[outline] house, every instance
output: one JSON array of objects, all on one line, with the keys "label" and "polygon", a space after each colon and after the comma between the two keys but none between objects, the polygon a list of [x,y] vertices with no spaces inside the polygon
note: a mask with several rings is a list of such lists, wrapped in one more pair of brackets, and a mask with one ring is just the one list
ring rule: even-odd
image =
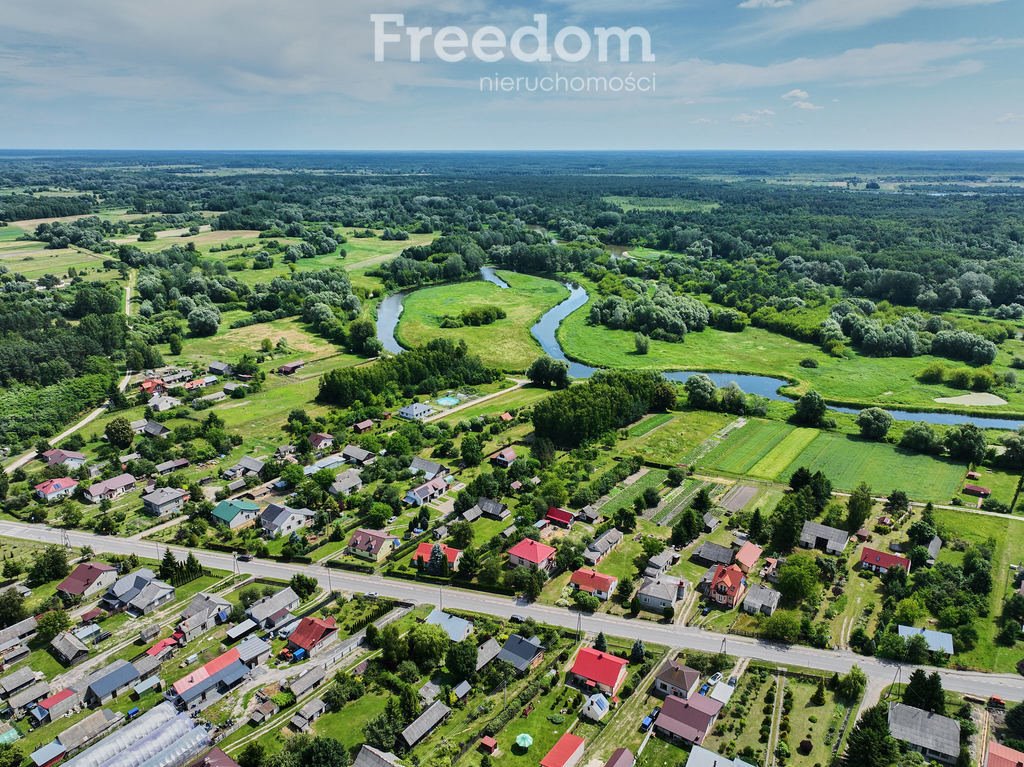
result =
[{"label": "house", "polygon": [[208,372],[214,375],[225,377],[229,377],[233,375],[233,368],[231,364],[220,361],[213,361],[208,366]]},{"label": "house", "polygon": [[503,468],[509,468],[515,461],[517,457],[515,450],[509,447],[500,450],[491,456],[492,463],[497,466]]},{"label": "house", "polygon": [[660,553],[652,556],[648,560],[644,575],[650,577],[656,577],[665,571],[670,567],[679,561],[679,554],[671,549],[666,549]]},{"label": "house", "polygon": [[710,542],[704,542],[695,550],[692,556],[693,560],[701,564],[708,565],[730,565],[733,560],[733,552],[730,547]]},{"label": "house", "polygon": [[890,704],[888,715],[888,722],[890,731],[893,737],[905,743],[923,755],[925,759],[951,765],[957,761],[961,750],[960,739],[960,724],[953,719],[899,703]]},{"label": "house", "polygon": [[51,695],[51,689],[49,683],[43,679],[37,679],[30,684],[18,690],[7,698],[7,704],[15,718],[19,718],[31,708],[40,700]]},{"label": "house", "polygon": [[498,501],[484,497],[479,497],[475,507],[479,508],[483,515],[487,518],[500,521],[506,519],[512,514],[506,505]]},{"label": "house", "polygon": [[661,711],[654,723],[656,733],[671,741],[681,741],[698,746],[706,737],[713,727],[722,706],[720,702],[699,694],[688,699],[669,695],[665,701]]},{"label": "house", "polygon": [[442,543],[434,543],[424,542],[419,544],[411,560],[413,565],[421,569],[429,566],[432,560],[435,548],[440,549],[441,554],[447,559],[449,572],[457,572],[459,567],[463,552],[459,550]]},{"label": "house", "polygon": [[358,446],[352,445],[347,445],[342,451],[341,455],[347,462],[363,466],[372,463],[375,458],[375,454]]},{"label": "house", "polygon": [[360,472],[355,469],[348,469],[336,475],[335,479],[329,489],[330,494],[334,496],[347,496],[362,489],[363,485]]},{"label": "house", "polygon": [[314,698],[306,703],[296,714],[292,716],[289,723],[292,729],[297,732],[307,732],[310,728],[313,722],[323,714],[326,710],[326,706],[323,700],[319,698]]},{"label": "house", "polygon": [[373,428],[374,422],[370,419],[366,419],[353,425],[353,430],[358,434],[362,434],[367,432]]},{"label": "house", "polygon": [[577,515],[577,520],[589,524],[596,524],[601,515],[596,505],[592,504],[588,504],[579,511]]},{"label": "house", "polygon": [[162,476],[187,467],[190,465],[190,461],[185,458],[177,458],[156,464],[155,469],[156,473]]},{"label": "house", "polygon": [[288,682],[287,687],[297,698],[302,696],[322,683],[326,678],[326,672],[323,666],[314,664],[297,677]]},{"label": "house", "polygon": [[237,645],[238,657],[239,661],[250,669],[263,664],[270,658],[272,648],[269,642],[257,636],[249,636]]},{"label": "house", "polygon": [[82,640],[69,631],[58,633],[51,641],[50,646],[51,652],[58,661],[66,667],[72,666],[86,659],[89,654],[89,650]]},{"label": "house", "polygon": [[476,672],[480,671],[497,658],[501,651],[501,645],[492,637],[478,647],[476,666]]},{"label": "house", "polygon": [[696,695],[700,685],[700,674],[697,670],[673,660],[669,660],[661,668],[655,677],[654,690],[659,694],[665,696],[674,696],[684,699],[688,699]]},{"label": "house", "polygon": [[61,597],[68,601],[86,598],[109,588],[117,580],[117,569],[113,566],[98,562],[91,561],[78,564],[73,571],[62,581],[57,585],[56,590]]},{"label": "house", "polygon": [[543,658],[545,649],[536,636],[526,638],[517,634],[512,634],[505,642],[497,656],[497,660],[510,664],[518,673],[522,674],[539,665]]},{"label": "house", "polygon": [[134,434],[144,436],[165,439],[170,435],[171,431],[169,428],[158,422],[146,419],[141,419],[130,422],[130,426]]},{"label": "house", "polygon": [[283,364],[277,368],[277,373],[284,375],[292,375],[305,366],[305,362],[301,360]]},{"label": "house", "polygon": [[92,742],[105,732],[123,720],[123,715],[107,709],[100,709],[65,729],[57,735],[57,740],[69,753]]},{"label": "house", "polygon": [[444,476],[438,476],[414,488],[407,493],[404,499],[405,503],[419,507],[424,505],[440,497],[447,491],[448,486]]},{"label": "house", "polygon": [[579,685],[586,688],[595,688],[612,695],[616,694],[627,675],[628,661],[608,653],[585,647],[580,649],[570,670],[570,676]]},{"label": "house", "polygon": [[38,498],[48,503],[53,501],[72,496],[79,484],[77,480],[67,477],[49,479],[34,486],[35,493]]},{"label": "house", "polygon": [[95,483],[84,490],[84,498],[91,503],[98,503],[104,500],[113,500],[134,489],[136,481],[135,477],[127,473],[123,473],[112,478]]},{"label": "house", "polygon": [[250,526],[254,524],[260,509],[258,504],[240,499],[226,499],[218,503],[212,511],[212,516],[215,522],[225,524],[231,530],[239,530]]},{"label": "house", "polygon": [[728,608],[736,607],[743,598],[746,591],[746,580],[743,572],[736,565],[724,566],[719,564],[714,567],[714,571],[707,592],[708,599],[718,605]]},{"label": "house", "polygon": [[623,540],[623,533],[616,528],[610,528],[589,544],[583,554],[584,560],[592,566],[597,564]]},{"label": "house", "polygon": [[303,468],[303,472],[304,476],[311,476],[323,470],[332,471],[339,470],[346,462],[343,456],[339,454],[333,454],[322,458]]},{"label": "house", "polygon": [[308,438],[310,443],[314,450],[320,451],[329,449],[333,447],[334,441],[333,435],[326,433],[314,433]]},{"label": "house", "polygon": [[47,467],[60,466],[70,469],[76,469],[81,467],[86,461],[86,456],[80,452],[56,448],[47,450],[40,454],[40,457]]},{"label": "house", "polygon": [[148,378],[139,383],[140,393],[148,395],[158,394],[164,392],[166,388],[164,381],[158,378]]},{"label": "house", "polygon": [[937,559],[943,545],[942,539],[938,535],[934,535],[928,544],[927,547],[929,558],[926,562],[930,565],[933,565]]},{"label": "house", "polygon": [[641,607],[647,610],[661,614],[665,614],[666,610],[674,607],[677,601],[684,598],[687,585],[685,580],[666,575],[659,575],[655,577],[646,577],[636,595]]},{"label": "house", "polygon": [[42,700],[37,703],[37,708],[42,715],[43,720],[54,722],[71,711],[81,703],[80,695],[74,689],[65,688]]},{"label": "house", "polygon": [[180,513],[190,498],[189,492],[178,488],[164,487],[142,496],[144,511],[149,514],[160,517]]},{"label": "house", "polygon": [[509,549],[509,565],[513,568],[521,566],[535,567],[541,570],[548,570],[553,565],[556,549],[553,547],[528,538],[525,538]]},{"label": "house", "polygon": [[288,639],[288,648],[294,652],[298,650],[304,650],[308,656],[312,657],[314,652],[328,645],[337,638],[338,626],[333,616],[323,619],[307,616],[302,618]]},{"label": "house", "polygon": [[540,761],[540,767],[576,767],[580,762],[584,754],[585,740],[581,737],[568,732],[563,735]]},{"label": "house", "polygon": [[425,620],[425,624],[441,626],[452,642],[461,642],[468,638],[473,628],[472,623],[462,618],[447,613],[435,607]]},{"label": "house", "polygon": [[992,492],[989,488],[974,484],[965,484],[963,490],[963,494],[975,496],[981,498],[987,498],[991,496]]},{"label": "house", "polygon": [[588,568],[580,568],[573,573],[570,580],[571,585],[578,591],[582,591],[596,597],[602,601],[606,601],[610,598],[618,583],[617,578],[597,572]]},{"label": "house", "polygon": [[279,712],[279,707],[272,698],[267,698],[257,705],[250,717],[249,722],[254,725],[259,725],[269,720]]},{"label": "house", "polygon": [[239,660],[238,648],[232,648],[191,672],[174,683],[167,692],[167,696],[181,711],[198,711],[210,706],[240,684],[249,673],[249,668]]},{"label": "house", "polygon": [[464,680],[452,688],[452,693],[456,696],[456,700],[463,701],[472,689],[471,685],[468,681]]},{"label": "house", "polygon": [[84,703],[89,706],[101,705],[113,700],[134,685],[139,679],[139,674],[136,667],[124,659],[113,662],[89,676],[83,683],[84,688],[83,697]]},{"label": "house", "polygon": [[384,560],[400,545],[399,539],[383,530],[376,530],[361,528],[355,531],[351,537],[344,553],[376,562]]},{"label": "house", "polygon": [[475,521],[483,516],[483,511],[477,506],[475,505],[467,510],[461,515],[463,520],[470,522]]},{"label": "house", "polygon": [[401,739],[409,749],[417,744],[431,732],[450,714],[451,710],[448,706],[439,701],[435,701],[415,720],[400,734]]},{"label": "house", "polygon": [[636,758],[630,750],[626,748],[618,748],[612,754],[603,767],[634,767],[636,762]]},{"label": "house", "polygon": [[131,614],[140,615],[147,614],[174,598],[174,588],[158,580],[152,570],[144,567],[120,578],[113,583],[101,599],[100,605],[109,612],[127,611]]},{"label": "house", "polygon": [[307,526],[315,518],[315,513],[307,508],[297,509],[274,503],[267,506],[260,515],[260,525],[266,535],[272,538],[290,534]]},{"label": "house", "polygon": [[906,640],[913,636],[921,636],[924,638],[929,651],[949,655],[954,654],[954,647],[952,635],[948,633],[921,628],[899,625],[898,630],[899,636]]},{"label": "house", "polygon": [[698,745],[694,745],[691,749],[689,757],[687,760],[687,767],[756,767],[739,758],[728,758],[706,749]]},{"label": "house", "polygon": [[398,416],[408,420],[422,420],[428,417],[434,413],[434,409],[427,404],[414,402],[399,409]]},{"label": "house", "polygon": [[239,767],[238,763],[219,748],[213,748],[202,757],[202,759],[191,764],[190,767]]},{"label": "house", "polygon": [[265,463],[261,460],[248,456],[243,456],[237,463],[223,472],[224,478],[229,479],[242,478],[246,476],[256,475],[260,475],[265,467]]},{"label": "house", "polygon": [[402,767],[401,761],[393,754],[389,752],[384,752],[363,743],[358,754],[352,764],[352,767]]},{"label": "house", "polygon": [[703,516],[702,520],[703,522],[703,529],[705,533],[712,533],[719,525],[721,521],[710,512],[706,512]]},{"label": "house", "polygon": [[746,541],[736,553],[734,559],[735,564],[746,574],[753,569],[763,553],[763,549],[759,546],[750,541]]},{"label": "house", "polygon": [[286,616],[290,616],[292,611],[298,607],[300,601],[297,595],[289,586],[274,594],[258,600],[251,605],[246,612],[247,616],[263,629],[272,628],[283,623]]},{"label": "house", "polygon": [[777,609],[781,596],[779,592],[774,589],[760,585],[752,585],[742,603],[742,610],[750,614],[760,614],[771,616]]},{"label": "house", "polygon": [[449,471],[448,467],[441,464],[418,457],[413,457],[408,468],[409,472],[414,475],[422,475],[425,480],[431,480],[436,477],[448,475]]},{"label": "house", "polygon": [[882,574],[895,567],[899,567],[909,573],[911,566],[910,560],[898,555],[881,551],[866,546],[861,550],[860,563],[861,568]]},{"label": "house", "polygon": [[12,695],[34,683],[38,680],[37,672],[30,668],[26,667],[22,667],[17,670],[0,679],[0,698],[7,699]]},{"label": "house", "polygon": [[161,394],[155,394],[148,402],[148,407],[155,412],[165,412],[178,407],[182,406],[182,401],[174,397]]},{"label": "house", "polygon": [[989,741],[986,760],[983,767],[1021,767],[1024,763],[1024,752],[1018,751],[995,741]]},{"label": "house", "polygon": [[211,630],[217,625],[226,621],[232,607],[230,603],[223,599],[201,591],[193,597],[189,604],[182,612],[177,628],[177,633],[182,636],[174,636],[183,645]]},{"label": "house", "polygon": [[829,554],[837,555],[842,553],[848,543],[849,537],[845,531],[813,521],[806,521],[802,528],[799,539],[800,545],[805,548],[820,549]]},{"label": "house", "polygon": [[29,651],[25,644],[37,635],[37,619],[32,615],[6,628],[0,630],[0,659],[6,664],[11,664],[28,655]]},{"label": "house", "polygon": [[568,510],[555,507],[550,507],[547,512],[546,519],[553,524],[555,524],[567,529],[571,529],[576,520],[575,514]]}]

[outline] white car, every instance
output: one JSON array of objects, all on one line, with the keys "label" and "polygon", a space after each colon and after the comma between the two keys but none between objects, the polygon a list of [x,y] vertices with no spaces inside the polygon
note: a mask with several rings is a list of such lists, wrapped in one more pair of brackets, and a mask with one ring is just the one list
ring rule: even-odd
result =
[{"label": "white car", "polygon": [[708,680],[708,684],[713,686],[720,682],[722,678],[722,673],[719,672],[712,675]]}]

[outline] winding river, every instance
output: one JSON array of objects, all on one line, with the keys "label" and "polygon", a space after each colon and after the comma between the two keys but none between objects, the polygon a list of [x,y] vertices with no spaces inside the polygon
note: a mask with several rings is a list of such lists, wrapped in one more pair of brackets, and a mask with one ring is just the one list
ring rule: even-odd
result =
[{"label": "winding river", "polygon": [[[567,317],[585,305],[590,297],[582,286],[565,283],[570,292],[569,297],[546,312],[531,329],[531,334],[547,355],[568,365],[570,377],[584,379],[590,377],[599,369],[568,359],[557,337],[557,329]],[[968,415],[944,412],[914,412],[885,408],[895,420],[924,422],[941,425],[952,425],[971,423],[983,428],[1014,430],[1024,427],[1024,421],[1006,418]],[[735,382],[745,393],[753,394],[775,401],[794,401],[792,397],[782,394],[780,389],[790,384],[786,380],[762,375],[704,372],[719,387]],[[386,351],[399,354],[404,350],[395,338],[395,331],[400,318],[406,294],[399,292],[386,297],[377,308],[377,336]],[[510,287],[489,267],[482,267],[481,278],[503,288]],[[663,373],[666,379],[681,383],[700,371],[673,371]],[[860,409],[830,405],[831,410],[855,415]]]}]

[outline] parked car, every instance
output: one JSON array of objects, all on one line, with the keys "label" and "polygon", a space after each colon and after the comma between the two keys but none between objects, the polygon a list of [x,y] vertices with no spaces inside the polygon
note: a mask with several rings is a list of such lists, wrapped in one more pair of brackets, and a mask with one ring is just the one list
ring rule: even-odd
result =
[{"label": "parked car", "polygon": [[524,623],[526,619],[523,615],[514,614],[510,616],[510,621],[517,624]]},{"label": "parked car", "polygon": [[711,676],[708,680],[708,684],[712,686],[716,684],[721,681],[722,677],[722,672],[717,672]]},{"label": "parked car", "polygon": [[243,562],[247,562],[252,561],[253,555],[247,553],[243,553],[238,555],[237,560]]},{"label": "parked car", "polygon": [[646,716],[642,721],[640,727],[640,732],[647,732],[653,724],[653,720],[651,716]]},{"label": "parked car", "polygon": [[728,683],[729,686],[735,687],[738,681],[738,680],[736,676],[730,676]]}]

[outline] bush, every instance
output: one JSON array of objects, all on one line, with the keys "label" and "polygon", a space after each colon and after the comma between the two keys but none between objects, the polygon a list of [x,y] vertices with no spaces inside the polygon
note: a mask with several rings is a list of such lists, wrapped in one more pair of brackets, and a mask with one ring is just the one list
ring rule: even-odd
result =
[{"label": "bush", "polygon": [[818,363],[815,359],[811,358],[804,358],[799,363],[801,367],[809,369],[814,369],[819,367]]}]

